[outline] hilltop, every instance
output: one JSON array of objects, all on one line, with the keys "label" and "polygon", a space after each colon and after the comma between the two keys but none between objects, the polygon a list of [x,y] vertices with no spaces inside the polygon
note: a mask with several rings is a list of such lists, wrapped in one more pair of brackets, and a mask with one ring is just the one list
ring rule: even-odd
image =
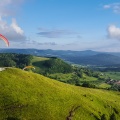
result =
[{"label": "hilltop", "polygon": [[43,76],[35,73],[30,72],[15,68],[6,68],[6,70],[0,72],[0,89],[1,87],[0,94],[0,120],[6,120],[4,119],[11,120],[11,119],[18,120],[81,120],[108,120],[108,119],[112,120],[116,118],[117,120],[120,119],[120,92],[116,92],[96,89],[94,89],[79,87],[72,85],[65,84]]}]

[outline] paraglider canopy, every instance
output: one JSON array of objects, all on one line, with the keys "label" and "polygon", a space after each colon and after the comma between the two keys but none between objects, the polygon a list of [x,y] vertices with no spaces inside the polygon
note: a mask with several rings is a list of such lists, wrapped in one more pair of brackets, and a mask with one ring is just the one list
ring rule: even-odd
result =
[{"label": "paraglider canopy", "polygon": [[31,66],[27,66],[23,68],[23,70],[32,68],[35,69],[35,67]]},{"label": "paraglider canopy", "polygon": [[9,46],[9,42],[7,38],[1,34],[0,35],[0,39],[4,40],[4,42],[5,42],[7,46]]}]

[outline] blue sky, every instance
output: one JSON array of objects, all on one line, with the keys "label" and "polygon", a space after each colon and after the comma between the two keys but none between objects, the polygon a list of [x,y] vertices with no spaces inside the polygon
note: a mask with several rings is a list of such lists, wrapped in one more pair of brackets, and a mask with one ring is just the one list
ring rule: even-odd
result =
[{"label": "blue sky", "polygon": [[[119,0],[1,0],[0,7],[0,33],[7,37],[10,43],[9,48],[29,48],[44,49],[67,50],[88,50],[103,51],[120,52],[120,4]],[[4,43],[1,39],[0,43],[1,48],[6,48]]]}]

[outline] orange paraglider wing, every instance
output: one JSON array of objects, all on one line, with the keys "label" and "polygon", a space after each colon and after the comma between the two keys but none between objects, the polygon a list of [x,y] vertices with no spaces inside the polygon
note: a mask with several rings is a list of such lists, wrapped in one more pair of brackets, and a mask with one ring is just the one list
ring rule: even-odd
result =
[{"label": "orange paraglider wing", "polygon": [[8,47],[9,46],[9,42],[8,39],[1,34],[0,33],[0,37],[3,41],[4,39],[4,41]]},{"label": "orange paraglider wing", "polygon": [[27,66],[23,68],[23,70],[31,68],[35,69],[35,67],[31,66]]}]

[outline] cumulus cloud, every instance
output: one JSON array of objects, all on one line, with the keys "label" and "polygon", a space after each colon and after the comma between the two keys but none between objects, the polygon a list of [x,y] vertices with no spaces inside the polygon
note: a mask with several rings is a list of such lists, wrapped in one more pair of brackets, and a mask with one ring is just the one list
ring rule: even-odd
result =
[{"label": "cumulus cloud", "polygon": [[61,30],[55,29],[51,29],[39,28],[39,32],[38,33],[36,33],[42,37],[53,38],[59,38],[64,36],[68,36],[78,34],[78,33],[67,30]]},{"label": "cumulus cloud", "polygon": [[12,20],[11,24],[9,24],[7,23],[7,19],[8,15],[10,18],[19,8],[19,7],[24,0],[0,0],[0,33],[7,37],[9,40],[16,42],[20,42],[24,40],[26,40],[26,38],[24,34],[24,31],[22,29],[17,23],[16,19],[11,18],[13,19]]},{"label": "cumulus cloud", "polygon": [[22,35],[23,34],[23,30],[18,26],[16,20],[14,19],[12,19],[12,23],[11,26],[16,32],[17,33]]},{"label": "cumulus cloud", "polygon": [[12,19],[12,23],[10,25],[5,21],[1,19],[0,20],[0,33],[7,37],[8,39],[16,42],[19,42],[26,39],[25,34],[24,36],[24,31],[19,27],[15,19]]},{"label": "cumulus cloud", "polygon": [[120,3],[115,3],[111,4],[108,4],[103,6],[104,9],[112,9],[114,13],[120,13]]},{"label": "cumulus cloud", "polygon": [[103,5],[104,9],[108,9],[111,8],[111,5],[104,5],[104,7]]},{"label": "cumulus cloud", "polygon": [[107,29],[108,35],[109,38],[114,39],[120,40],[120,28],[119,28],[114,25],[110,25]]}]

